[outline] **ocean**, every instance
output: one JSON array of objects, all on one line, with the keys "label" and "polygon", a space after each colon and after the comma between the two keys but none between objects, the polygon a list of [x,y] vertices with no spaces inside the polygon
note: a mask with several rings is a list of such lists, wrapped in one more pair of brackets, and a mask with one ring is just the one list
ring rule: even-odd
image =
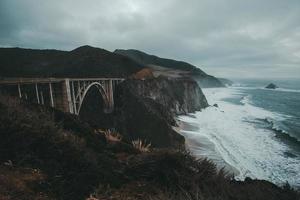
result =
[{"label": "ocean", "polygon": [[280,80],[274,81],[279,88],[274,90],[263,88],[272,81],[260,80],[236,80],[234,85],[226,88],[218,88],[202,89],[210,105],[214,105],[202,110],[202,111],[178,117],[183,125],[181,132],[185,137],[187,146],[196,157],[206,157],[212,160],[216,164],[218,168],[223,168],[230,173],[234,174],[236,180],[242,180],[246,177],[268,180],[279,185],[283,185],[287,182],[294,187],[300,187],[300,80]]}]

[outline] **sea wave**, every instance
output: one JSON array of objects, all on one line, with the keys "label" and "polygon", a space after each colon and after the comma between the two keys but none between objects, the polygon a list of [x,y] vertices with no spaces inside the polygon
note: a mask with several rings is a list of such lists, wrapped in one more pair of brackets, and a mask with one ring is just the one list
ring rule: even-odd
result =
[{"label": "sea wave", "polygon": [[[211,106],[200,112],[193,114],[193,117],[185,116],[178,117],[179,119],[188,123],[192,123],[198,126],[199,130],[184,134],[187,138],[193,134],[193,140],[197,139],[197,133],[199,138],[206,137],[214,146],[216,152],[221,155],[225,162],[236,168],[239,172],[235,179],[243,179],[247,177],[269,180],[279,184],[283,184],[287,181],[292,185],[300,187],[300,174],[297,172],[300,167],[300,157],[290,157],[286,156],[285,152],[291,152],[290,148],[279,141],[273,131],[255,126],[255,122],[258,118],[262,120],[267,119],[273,122],[283,120],[286,116],[275,113],[256,107],[252,104],[250,95],[245,95],[238,89],[230,88],[224,89],[205,89],[203,90],[210,104],[218,104],[218,107]],[[230,97],[240,98],[241,105],[231,103],[221,100]],[[274,125],[274,128],[279,128]]]},{"label": "sea wave", "polygon": [[290,133],[282,128],[281,127],[281,126],[277,124],[279,122],[272,120],[274,119],[268,118],[265,119],[265,120],[270,126],[272,130],[276,132],[276,134],[277,134],[281,137],[283,137],[291,142],[295,143],[299,145],[300,145],[300,140],[297,138],[289,134]]},{"label": "sea wave", "polygon": [[243,96],[240,101],[243,105],[250,104],[251,104],[251,96],[249,95],[245,95],[247,96]]}]

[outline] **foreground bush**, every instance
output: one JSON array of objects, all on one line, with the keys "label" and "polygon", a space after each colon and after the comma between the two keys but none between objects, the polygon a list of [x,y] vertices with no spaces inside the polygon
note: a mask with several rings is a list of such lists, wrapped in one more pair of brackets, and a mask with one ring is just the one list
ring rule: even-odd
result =
[{"label": "foreground bush", "polygon": [[[88,130],[81,130],[85,125],[81,122],[67,115],[62,117],[62,113],[53,113],[42,108],[34,107],[30,105],[25,106],[20,104],[19,100],[5,97],[1,97],[0,100],[0,156],[0,164],[4,163],[10,160],[16,169],[22,168],[38,169],[46,176],[44,186],[45,192],[49,191],[49,195],[56,198],[69,199],[82,199],[92,191],[94,187],[99,181],[114,180],[115,174],[111,168],[115,162],[104,153],[105,139]],[[61,125],[54,121],[63,117],[60,121]]]}]

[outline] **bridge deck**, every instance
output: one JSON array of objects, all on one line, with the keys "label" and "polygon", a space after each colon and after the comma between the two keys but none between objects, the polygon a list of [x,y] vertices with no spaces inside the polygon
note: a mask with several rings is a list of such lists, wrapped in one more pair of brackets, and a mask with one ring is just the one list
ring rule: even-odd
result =
[{"label": "bridge deck", "polygon": [[99,81],[118,80],[126,80],[123,78],[0,78],[0,84],[23,84],[42,83],[53,83],[60,82],[64,81],[68,79],[70,81]]}]

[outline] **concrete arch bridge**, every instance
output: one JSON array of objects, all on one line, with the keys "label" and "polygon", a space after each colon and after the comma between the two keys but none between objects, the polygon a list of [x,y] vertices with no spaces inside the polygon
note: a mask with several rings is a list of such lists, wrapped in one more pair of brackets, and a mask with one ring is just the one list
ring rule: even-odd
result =
[{"label": "concrete arch bridge", "polygon": [[104,113],[111,113],[114,108],[114,92],[116,85],[124,80],[123,78],[6,78],[4,79],[0,79],[0,86],[1,90],[7,90],[14,95],[32,102],[44,105],[48,105],[64,112],[67,112],[79,115],[83,102],[87,94],[91,88],[96,88],[101,95],[104,103]]}]

